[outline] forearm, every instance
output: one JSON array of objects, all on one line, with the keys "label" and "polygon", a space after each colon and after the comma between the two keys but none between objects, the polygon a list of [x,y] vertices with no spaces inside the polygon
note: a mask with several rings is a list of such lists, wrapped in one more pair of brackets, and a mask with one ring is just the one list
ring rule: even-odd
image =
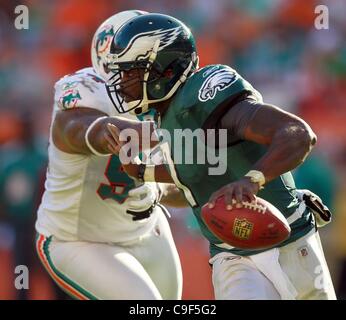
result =
[{"label": "forearm", "polygon": [[[107,128],[107,124],[114,124],[119,130],[119,131],[130,128],[138,132],[139,139],[141,138],[142,130],[142,122],[119,117],[110,117],[103,113],[95,109],[78,107],[78,109],[58,112],[54,120],[52,130],[54,144],[63,151],[70,153],[93,154],[93,149],[100,154],[106,154],[113,153],[109,147],[109,141],[113,139],[111,134]],[[87,143],[86,138],[89,140],[89,147]],[[153,126],[151,125],[150,130],[153,131]]]},{"label": "forearm", "polygon": [[[61,150],[68,153],[91,154],[92,152],[86,144],[85,135],[91,124],[100,117],[106,117],[107,115],[97,110],[86,108],[77,108],[79,109],[58,112],[54,120],[52,127],[52,135],[54,144]],[[102,139],[101,134],[101,123],[94,127],[97,129],[93,134],[92,141],[95,145],[95,147],[99,152],[107,153],[106,149],[105,139]]]},{"label": "forearm", "polygon": [[156,166],[155,167],[155,181],[161,183],[165,183],[174,184],[174,182],[172,178],[165,165],[158,165]]},{"label": "forearm", "polygon": [[289,125],[275,133],[266,153],[255,164],[252,169],[260,171],[263,173],[267,182],[272,180],[284,173],[294,169],[304,161],[311,151],[316,141],[316,137],[310,128],[294,124]]},{"label": "forearm", "polygon": [[298,117],[275,106],[261,103],[251,100],[244,100],[229,110],[221,120],[221,127],[229,130],[231,134],[239,139],[246,140],[265,145],[268,147],[267,152],[260,158],[257,161],[251,169],[262,172],[267,182],[295,168],[303,162],[310,152],[317,139],[315,135],[307,123]]},{"label": "forearm", "polygon": [[172,207],[180,208],[189,206],[189,205],[182,191],[172,184],[161,184],[161,189],[163,189],[163,195],[160,202],[165,205]]},{"label": "forearm", "polygon": [[[89,121],[85,119],[84,123],[80,122],[72,123],[66,128],[65,135],[65,144],[73,151],[77,153],[88,154],[92,154],[92,151],[86,142],[86,133],[88,129],[98,118],[92,117]],[[108,145],[106,140],[104,136],[104,122],[100,121],[94,125],[88,134],[89,138],[89,142],[98,153],[102,154],[108,154],[109,152],[107,145]]]},{"label": "forearm", "polygon": [[[172,178],[165,165],[161,164],[163,165],[157,165],[153,168],[150,170],[154,170],[153,179],[150,181],[144,181],[147,182],[154,182],[163,183],[174,184],[174,182]],[[139,175],[139,165],[134,163],[131,163],[127,164],[123,164],[123,167],[127,174],[132,177],[136,179],[138,179]]]}]

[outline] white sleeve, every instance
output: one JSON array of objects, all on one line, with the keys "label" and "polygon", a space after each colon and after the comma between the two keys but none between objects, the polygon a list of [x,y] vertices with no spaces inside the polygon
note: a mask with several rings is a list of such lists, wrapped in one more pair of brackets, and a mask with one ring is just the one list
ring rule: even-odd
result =
[{"label": "white sleeve", "polygon": [[92,68],[88,68],[79,71],[71,75],[66,76],[59,80],[55,85],[55,93],[54,97],[55,105],[58,110],[66,110],[74,108],[83,107],[92,108],[103,112],[109,115],[113,107],[107,94],[104,82],[101,78],[96,75]]}]

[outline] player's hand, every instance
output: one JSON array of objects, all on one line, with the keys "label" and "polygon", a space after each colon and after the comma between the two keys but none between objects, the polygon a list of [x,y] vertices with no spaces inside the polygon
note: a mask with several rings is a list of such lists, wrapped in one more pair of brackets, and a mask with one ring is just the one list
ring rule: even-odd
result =
[{"label": "player's hand", "polygon": [[129,209],[138,211],[145,210],[156,204],[159,198],[160,192],[159,188],[157,187],[157,183],[146,183],[129,191],[128,196],[129,194],[129,198],[127,203],[129,207]]},{"label": "player's hand", "polygon": [[120,137],[119,139],[120,134],[120,130],[113,124],[109,123],[108,122],[107,127],[108,132],[105,132],[104,135],[105,140],[108,142],[108,147],[109,151],[113,153],[118,155],[122,146],[123,146],[125,142],[120,141]]},{"label": "player's hand", "polygon": [[328,207],[325,205],[320,197],[311,191],[306,189],[297,189],[296,191],[298,199],[305,202],[306,206],[310,208],[314,215],[316,222],[317,227],[319,228],[323,227],[332,221],[332,214]]},{"label": "player's hand", "polygon": [[[159,142],[159,138],[156,130],[155,123],[151,121],[142,122],[138,121],[130,127],[125,129],[121,130],[115,125],[111,123],[107,123],[107,131],[104,136],[108,144],[108,149],[112,152],[119,155],[122,159],[126,159],[130,147],[131,150],[131,157],[134,158],[138,155],[138,153],[144,150],[148,150],[156,146]],[[126,144],[126,148],[124,147]]]},{"label": "player's hand", "polygon": [[161,192],[156,183],[145,183],[136,188],[130,190],[128,194],[130,198],[127,200],[128,208],[127,213],[132,215],[134,220],[141,220],[149,217],[152,212],[154,207],[159,201],[161,196]]},{"label": "player's hand", "polygon": [[208,202],[209,208],[214,208],[216,200],[220,197],[224,195],[225,197],[225,205],[228,210],[232,210],[233,206],[237,208],[242,208],[242,202],[248,202],[257,201],[255,196],[259,190],[259,184],[251,182],[250,178],[244,176],[244,178],[226,185],[215,192],[211,196]]}]

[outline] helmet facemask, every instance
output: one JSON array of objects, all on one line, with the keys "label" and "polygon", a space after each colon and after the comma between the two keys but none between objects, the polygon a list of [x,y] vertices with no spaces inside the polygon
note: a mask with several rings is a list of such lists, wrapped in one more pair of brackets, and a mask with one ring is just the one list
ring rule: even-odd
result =
[{"label": "helmet facemask", "polygon": [[107,92],[111,100],[119,113],[124,113],[132,111],[140,106],[143,99],[143,89],[145,86],[146,76],[149,72],[149,65],[147,61],[141,60],[142,61],[128,62],[122,62],[112,66],[112,71],[113,75],[106,84]]}]

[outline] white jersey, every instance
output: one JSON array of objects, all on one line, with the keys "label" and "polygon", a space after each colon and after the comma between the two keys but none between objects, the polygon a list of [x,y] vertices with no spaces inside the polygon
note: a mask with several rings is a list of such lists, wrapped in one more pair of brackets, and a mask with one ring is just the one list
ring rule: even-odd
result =
[{"label": "white jersey", "polygon": [[[145,220],[133,221],[131,215],[126,213],[127,207],[127,194],[129,190],[135,187],[134,181],[120,170],[121,166],[118,156],[103,157],[92,155],[71,154],[60,151],[54,144],[50,132],[50,141],[48,150],[49,160],[44,193],[41,204],[38,210],[38,218],[36,224],[36,230],[46,236],[53,235],[60,240],[71,241],[80,240],[84,241],[122,243],[136,240],[154,227],[157,219],[157,209]],[[71,75],[67,75],[55,84],[55,96],[52,123],[57,111],[80,107],[87,107],[99,110],[110,116],[115,116],[119,115],[107,95],[105,85],[92,68],[85,68]],[[133,118],[128,114],[124,116]]]}]

